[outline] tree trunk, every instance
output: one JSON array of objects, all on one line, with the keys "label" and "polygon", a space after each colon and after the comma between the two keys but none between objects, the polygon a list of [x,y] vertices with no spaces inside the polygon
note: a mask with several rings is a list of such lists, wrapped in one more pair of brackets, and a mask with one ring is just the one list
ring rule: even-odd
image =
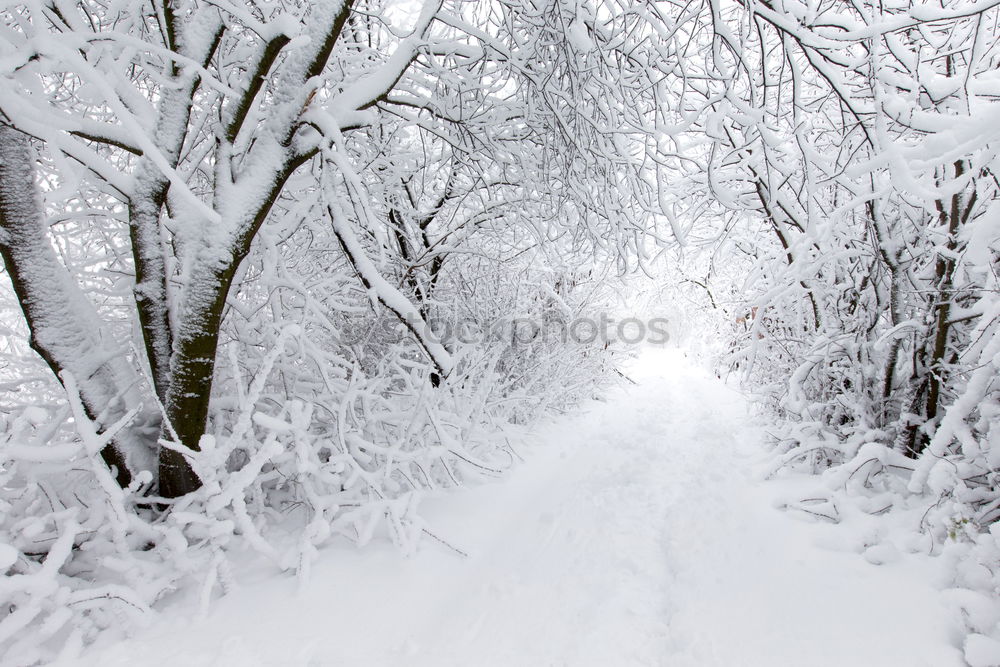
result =
[{"label": "tree trunk", "polygon": [[[946,252],[940,254],[936,262],[934,275],[936,292],[931,307],[935,313],[933,341],[927,365],[928,386],[925,413],[927,421],[936,420],[940,408],[942,387],[949,377],[946,359],[951,331],[951,311],[954,298],[954,291],[956,263],[954,258],[959,248],[958,232],[967,219],[976,201],[976,194],[974,190],[963,209],[963,198],[961,193],[953,194],[946,209],[944,202],[937,202],[941,222],[947,232]],[[961,160],[954,163],[955,179],[960,179],[965,172],[965,164]],[[915,454],[921,453],[930,440],[924,436],[915,445]]]},{"label": "tree trunk", "polygon": [[[63,371],[72,373],[78,384],[82,401],[89,417],[100,427],[106,427],[118,420],[137,403],[137,378],[120,348],[105,330],[97,313],[59,259],[48,237],[43,207],[35,176],[34,158],[28,136],[8,126],[0,125],[0,252],[31,333],[30,344],[59,378]],[[102,458],[115,473],[118,483],[124,487],[130,483],[131,475],[127,461],[130,448],[145,446],[135,429],[127,429],[101,452]]]},{"label": "tree trunk", "polygon": [[[175,337],[175,346],[171,367],[171,380],[166,405],[166,411],[169,423],[165,428],[164,437],[176,436],[176,444],[193,451],[200,451],[200,440],[205,431],[208,417],[216,354],[226,299],[239,262],[234,261],[220,266],[203,266],[202,270],[193,274],[188,285],[184,309]],[[161,496],[168,498],[178,497],[199,489],[201,483],[181,452],[161,447],[159,467],[159,491]]]}]

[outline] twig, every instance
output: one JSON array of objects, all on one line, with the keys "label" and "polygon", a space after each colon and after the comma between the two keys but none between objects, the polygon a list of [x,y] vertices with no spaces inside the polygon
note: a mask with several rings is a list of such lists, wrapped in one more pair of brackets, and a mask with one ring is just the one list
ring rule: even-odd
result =
[{"label": "twig", "polygon": [[638,385],[638,382],[624,374],[619,369],[615,368],[614,371],[620,376],[634,385]]},{"label": "twig", "polygon": [[449,549],[455,552],[463,558],[469,558],[469,554],[436,535],[426,528],[422,528],[422,532]]}]

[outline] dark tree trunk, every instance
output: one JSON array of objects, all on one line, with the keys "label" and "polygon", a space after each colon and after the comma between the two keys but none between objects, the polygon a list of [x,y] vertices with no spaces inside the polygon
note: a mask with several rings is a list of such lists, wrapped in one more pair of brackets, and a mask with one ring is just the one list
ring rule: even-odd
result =
[{"label": "dark tree trunk", "polygon": [[[163,438],[177,437],[177,444],[195,452],[200,451],[200,440],[205,431],[209,410],[216,354],[225,303],[238,263],[234,262],[219,269],[207,269],[200,275],[193,275],[182,321],[177,331],[171,370],[171,381],[166,404],[166,410],[169,423],[164,429]],[[159,475],[159,494],[167,498],[174,498],[197,490],[201,483],[182,453],[163,447],[160,452]]]}]

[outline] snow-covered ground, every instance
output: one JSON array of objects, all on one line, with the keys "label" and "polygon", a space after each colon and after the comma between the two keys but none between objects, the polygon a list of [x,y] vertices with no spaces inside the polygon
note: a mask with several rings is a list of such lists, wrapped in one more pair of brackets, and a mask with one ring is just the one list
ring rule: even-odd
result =
[{"label": "snow-covered ground", "polygon": [[779,511],[777,499],[794,490],[795,481],[760,482],[761,432],[749,419],[743,398],[714,377],[688,364],[677,350],[650,350],[636,361],[629,373],[636,381],[544,427],[520,450],[527,460],[505,480],[426,501],[423,512],[433,532],[468,553],[466,559],[429,538],[409,559],[384,542],[358,550],[345,546],[325,549],[301,590],[294,578],[250,565],[235,573],[240,588],[213,603],[206,617],[199,617],[196,594],[171,602],[152,626],[126,641],[96,646],[81,665],[230,665],[469,666],[624,665],[814,667],[946,667],[963,665],[958,648],[965,631],[936,588],[942,563],[910,554],[884,565],[873,565],[853,551],[832,549],[844,528]]}]

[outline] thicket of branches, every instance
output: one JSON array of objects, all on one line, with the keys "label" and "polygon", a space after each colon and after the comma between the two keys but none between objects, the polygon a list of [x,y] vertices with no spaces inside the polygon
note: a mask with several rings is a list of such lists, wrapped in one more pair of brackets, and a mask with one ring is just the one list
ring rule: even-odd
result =
[{"label": "thicket of branches", "polygon": [[[998,11],[988,4],[897,6],[830,3],[817,9],[784,2],[780,12],[766,2],[726,13],[716,9],[717,40],[728,53],[724,99],[717,103],[724,119],[716,129],[721,148],[715,163],[718,199],[731,205],[752,205],[759,213],[758,243],[750,252],[759,277],[748,302],[747,360],[762,383],[775,383],[783,388],[773,394],[776,407],[799,422],[804,435],[811,430],[836,434],[835,444],[813,450],[818,459],[837,463],[853,460],[864,445],[879,444],[879,465],[913,469],[908,488],[919,493],[928,483],[975,514],[966,518],[987,527],[997,516],[995,465],[990,453],[996,435],[996,345],[1000,345],[997,310],[997,132],[989,120],[999,109],[994,79],[998,63]],[[854,466],[877,454],[867,445]]]}]

